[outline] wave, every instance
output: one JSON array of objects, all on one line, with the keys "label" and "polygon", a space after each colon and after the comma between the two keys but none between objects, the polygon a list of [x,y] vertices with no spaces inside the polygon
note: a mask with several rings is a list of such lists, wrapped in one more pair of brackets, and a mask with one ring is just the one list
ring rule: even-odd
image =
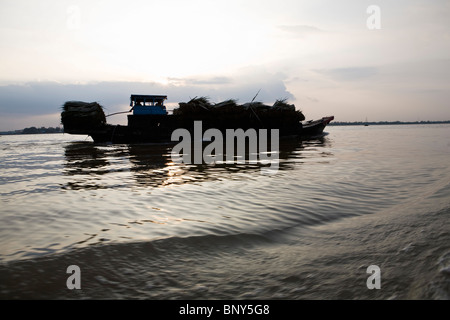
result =
[{"label": "wave", "polygon": [[[28,152],[25,147],[2,164],[10,173],[19,172],[20,166],[13,159],[29,162],[35,157],[40,160],[16,177],[5,175],[0,191],[3,206],[1,232],[0,297],[17,298],[190,298],[280,297],[299,298],[343,297],[372,298],[445,297],[448,280],[448,215],[450,211],[450,173],[445,152],[441,147],[433,154],[417,153],[415,149],[429,147],[434,136],[417,139],[411,144],[411,136],[405,133],[394,144],[391,136],[378,139],[371,136],[355,137],[354,133],[336,128],[337,133],[322,140],[295,144],[282,152],[279,174],[269,177],[260,175],[260,165],[168,166],[166,146],[98,146],[84,142],[56,144],[33,145],[36,150]],[[364,284],[366,264],[379,264],[386,276],[383,290],[371,296]],[[67,266],[76,264],[82,269],[82,292],[69,291],[65,286]],[[43,157],[47,147],[51,156],[48,167]],[[347,281],[359,277],[353,285]],[[48,176],[41,175],[48,168]]]},{"label": "wave", "polygon": [[[419,240],[416,235],[415,227],[430,228],[429,221],[424,223],[422,216],[433,217],[433,227],[444,221],[450,212],[450,206],[444,210],[424,214],[420,217],[409,214],[407,219],[397,220],[374,219],[368,226],[367,221],[357,224],[353,222],[351,228],[326,228],[323,224],[319,233],[306,230],[276,230],[263,234],[243,233],[239,234],[178,237],[121,243],[97,244],[59,254],[54,254],[27,260],[10,262],[0,265],[0,299],[6,299],[170,299],[271,299],[275,298],[296,299],[338,299],[343,298],[374,299],[449,299],[448,282],[449,253],[445,249],[449,241],[445,226],[435,230],[434,236],[428,228],[422,233],[427,239]],[[360,266],[379,263],[383,271],[382,290],[375,296],[365,286],[365,269]],[[68,290],[65,285],[68,276],[66,268],[75,264],[81,268],[81,291]],[[378,240],[377,249],[374,253],[374,240],[367,242],[363,239],[375,235]],[[387,222],[391,225],[387,228],[379,229]],[[340,271],[335,273],[332,268],[338,266]],[[411,265],[411,259],[417,262]]]}]

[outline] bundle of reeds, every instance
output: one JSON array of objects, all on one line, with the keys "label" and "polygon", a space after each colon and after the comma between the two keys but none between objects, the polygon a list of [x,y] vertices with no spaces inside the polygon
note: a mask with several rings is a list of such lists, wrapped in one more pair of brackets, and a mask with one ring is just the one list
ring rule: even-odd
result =
[{"label": "bundle of reeds", "polygon": [[276,100],[276,101],[273,106],[273,108],[283,110],[291,111],[295,111],[295,105],[293,104],[288,104],[286,99],[279,99],[281,100]]},{"label": "bundle of reeds", "polygon": [[214,108],[221,108],[225,109],[230,108],[234,108],[238,107],[237,101],[233,99],[230,99],[213,105]]},{"label": "bundle of reeds", "polygon": [[185,115],[196,114],[209,111],[212,107],[211,103],[209,102],[208,98],[204,97],[200,97],[200,98],[195,97],[188,102],[187,103],[183,102],[180,102],[178,108],[174,109],[173,114],[176,115]]},{"label": "bundle of reeds", "polygon": [[239,117],[246,116],[257,116],[259,115],[268,117],[291,118],[292,121],[303,121],[305,118],[301,111],[295,110],[295,105],[287,103],[286,99],[277,100],[272,106],[257,102],[246,103],[241,105],[237,104],[236,100],[230,99],[214,104],[210,102],[207,98],[203,97],[197,98],[197,97],[187,102],[180,102],[178,108],[174,109],[174,114],[189,117],[214,117],[218,116],[222,117],[227,116]]},{"label": "bundle of reeds", "polygon": [[61,121],[65,128],[77,129],[92,128],[97,128],[106,124],[106,117],[102,106],[95,102],[69,101],[64,104],[62,113],[61,114]]}]

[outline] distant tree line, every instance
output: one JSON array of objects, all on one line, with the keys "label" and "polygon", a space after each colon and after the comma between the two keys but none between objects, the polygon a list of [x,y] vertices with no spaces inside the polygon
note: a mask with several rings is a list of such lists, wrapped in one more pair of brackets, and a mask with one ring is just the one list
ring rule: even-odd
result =
[{"label": "distant tree line", "polygon": [[393,125],[414,124],[437,124],[450,123],[450,119],[446,121],[418,121],[412,122],[394,121],[390,121],[370,122],[364,122],[360,121],[356,122],[344,122],[334,121],[330,123],[329,122],[329,126],[336,126],[357,125]]},{"label": "distant tree line", "polygon": [[51,133],[62,133],[63,131],[61,128],[57,127],[43,127],[39,128],[35,127],[27,127],[29,128],[24,128],[21,133],[24,134],[32,134]]}]

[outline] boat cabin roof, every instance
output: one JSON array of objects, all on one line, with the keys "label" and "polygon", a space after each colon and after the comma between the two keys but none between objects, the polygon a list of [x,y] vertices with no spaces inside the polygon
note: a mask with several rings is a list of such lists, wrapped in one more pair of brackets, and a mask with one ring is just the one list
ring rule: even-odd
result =
[{"label": "boat cabin roof", "polygon": [[153,103],[158,102],[162,102],[167,99],[167,96],[165,95],[140,95],[132,94],[130,98],[130,105],[132,105],[134,101],[135,104],[138,103],[153,102]]}]

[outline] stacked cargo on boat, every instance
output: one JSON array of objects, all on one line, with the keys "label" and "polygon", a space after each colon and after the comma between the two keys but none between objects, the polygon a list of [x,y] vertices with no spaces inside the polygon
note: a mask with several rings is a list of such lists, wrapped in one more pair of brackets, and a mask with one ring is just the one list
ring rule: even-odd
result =
[{"label": "stacked cargo on boat", "polygon": [[[203,131],[213,128],[223,132],[227,129],[269,129],[279,129],[279,137],[286,136],[308,136],[321,134],[326,125],[335,118],[328,117],[312,122],[302,123],[305,118],[302,112],[296,109],[293,104],[289,104],[284,100],[277,100],[272,106],[258,102],[238,104],[236,100],[230,99],[217,103],[211,103],[207,97],[194,98],[187,102],[180,102],[178,107],[174,109],[172,114],[168,113],[164,104],[168,96],[162,95],[139,95],[133,94],[130,98],[130,110],[111,114],[105,116],[102,106],[95,102],[68,101],[64,104],[61,119],[65,132],[73,134],[85,134],[91,136],[94,142],[126,143],[171,142],[171,136],[173,131],[179,128],[184,128],[190,131],[193,130],[195,121],[201,121]],[[115,125],[107,123],[106,118],[111,115],[133,112],[127,116],[128,120],[128,125]]]}]

